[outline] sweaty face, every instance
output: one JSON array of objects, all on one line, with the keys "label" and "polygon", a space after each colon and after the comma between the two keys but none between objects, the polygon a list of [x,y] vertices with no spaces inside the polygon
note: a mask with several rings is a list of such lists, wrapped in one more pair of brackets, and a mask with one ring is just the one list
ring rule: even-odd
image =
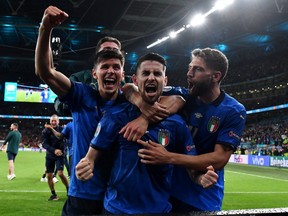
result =
[{"label": "sweaty face", "polygon": [[59,123],[59,119],[56,117],[54,116],[50,118],[50,123],[53,128],[55,128]]},{"label": "sweaty face", "polygon": [[213,71],[207,67],[203,59],[199,57],[194,57],[189,65],[189,67],[187,75],[187,79],[190,92],[192,96],[200,96],[204,95],[208,92],[211,91],[213,83]]},{"label": "sweaty face", "polygon": [[152,104],[158,100],[162,93],[163,87],[166,86],[167,82],[167,77],[165,76],[165,72],[164,67],[160,62],[147,60],[147,61],[142,62],[140,66],[137,71],[136,78],[134,75],[134,81],[135,85],[137,85],[139,89],[139,91],[144,101],[150,104]]},{"label": "sweaty face", "polygon": [[123,68],[119,59],[107,59],[109,60],[104,60],[98,64],[97,65],[95,69],[100,95],[104,98],[109,100],[114,99],[117,97],[119,86],[122,79],[124,75]]}]

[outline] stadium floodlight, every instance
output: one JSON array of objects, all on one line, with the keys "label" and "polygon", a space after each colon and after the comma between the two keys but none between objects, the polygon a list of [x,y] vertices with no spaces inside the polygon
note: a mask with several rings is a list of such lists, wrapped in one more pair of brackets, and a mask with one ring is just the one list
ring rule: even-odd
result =
[{"label": "stadium floodlight", "polygon": [[165,36],[167,37],[163,37],[162,39],[158,39],[157,41],[153,43],[148,46],[147,45],[147,49],[148,49],[168,39],[169,39],[169,36]]},{"label": "stadium floodlight", "polygon": [[194,17],[190,22],[189,24],[185,25],[177,31],[174,31],[170,32],[169,36],[164,37],[161,39],[159,39],[155,42],[147,46],[147,50],[148,49],[163,42],[170,38],[172,39],[176,37],[179,33],[191,27],[199,26],[205,22],[205,18],[217,10],[221,10],[223,9],[234,2],[234,0],[218,0],[215,4],[209,11],[204,14],[199,14],[195,16]]},{"label": "stadium floodlight", "polygon": [[180,28],[179,30],[170,32],[169,35],[169,37],[173,39],[174,38],[180,33],[185,30],[185,27]]},{"label": "stadium floodlight", "polygon": [[178,34],[186,29],[184,28],[186,27],[183,27],[181,28],[177,31],[175,32]]},{"label": "stadium floodlight", "polygon": [[198,14],[194,16],[190,22],[190,25],[193,27],[198,26],[204,23],[205,21],[205,16],[202,15],[202,14]]},{"label": "stadium floodlight", "polygon": [[234,2],[234,0],[219,0],[215,3],[214,8],[214,9],[218,10],[222,10]]},{"label": "stadium floodlight", "polygon": [[177,35],[178,34],[174,31],[171,31],[169,34],[170,39],[171,38],[175,38]]}]

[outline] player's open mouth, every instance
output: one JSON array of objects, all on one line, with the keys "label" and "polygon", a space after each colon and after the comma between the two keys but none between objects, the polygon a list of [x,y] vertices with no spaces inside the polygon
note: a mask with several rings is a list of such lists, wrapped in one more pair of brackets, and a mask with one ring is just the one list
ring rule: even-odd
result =
[{"label": "player's open mouth", "polygon": [[191,81],[193,80],[188,78],[187,80],[188,84],[188,88],[191,89],[194,85],[193,81]]},{"label": "player's open mouth", "polygon": [[145,92],[149,94],[147,95],[154,95],[156,93],[157,89],[156,85],[152,84],[149,84],[145,86]]},{"label": "player's open mouth", "polygon": [[108,86],[113,86],[117,83],[116,82],[114,78],[108,78],[104,79],[104,82],[105,86],[110,87]]}]

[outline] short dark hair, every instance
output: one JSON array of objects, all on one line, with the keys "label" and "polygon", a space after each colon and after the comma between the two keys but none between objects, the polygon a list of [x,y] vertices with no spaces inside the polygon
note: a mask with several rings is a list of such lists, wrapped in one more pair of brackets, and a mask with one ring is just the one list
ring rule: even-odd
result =
[{"label": "short dark hair", "polygon": [[103,60],[114,59],[112,58],[119,59],[121,63],[121,66],[125,65],[124,64],[124,60],[125,62],[124,56],[123,56],[121,51],[117,49],[105,49],[99,52],[95,55],[94,64],[95,65],[96,65],[103,61]]},{"label": "short dark hair", "polygon": [[102,44],[106,42],[112,42],[118,45],[120,51],[121,49],[121,42],[117,39],[113,37],[108,36],[104,36],[106,37],[101,38],[98,42],[96,46],[96,53],[98,53]]},{"label": "short dark hair", "polygon": [[18,123],[12,123],[12,125],[14,125],[17,129],[18,127]]},{"label": "short dark hair", "polygon": [[192,52],[192,60],[194,56],[195,57],[198,57],[203,58],[204,61],[207,66],[208,67],[212,70],[220,71],[222,74],[220,81],[222,81],[226,75],[227,73],[229,64],[228,61],[227,57],[220,51],[216,49],[206,48],[204,49],[194,49]]},{"label": "short dark hair", "polygon": [[139,58],[137,62],[136,69],[136,74],[142,62],[149,60],[152,61],[156,61],[162,64],[165,71],[167,64],[167,63],[163,56],[162,56],[159,54],[151,52],[152,53],[149,53]]}]

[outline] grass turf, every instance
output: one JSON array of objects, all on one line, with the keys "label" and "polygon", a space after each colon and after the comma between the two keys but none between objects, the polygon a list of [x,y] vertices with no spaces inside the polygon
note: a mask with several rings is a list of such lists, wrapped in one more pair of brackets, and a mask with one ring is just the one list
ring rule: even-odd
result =
[{"label": "grass turf", "polygon": [[44,216],[48,215],[53,216],[60,216],[62,208],[66,199],[66,189],[58,176],[59,182],[55,184],[57,195],[61,198],[57,201],[47,201],[51,194],[47,183],[39,181],[44,171],[45,163],[45,153],[33,152],[23,152],[19,151],[15,163],[15,170],[16,178],[11,181],[7,181],[8,165],[7,157],[5,152],[0,152],[0,202],[0,211],[2,216],[19,215]]},{"label": "grass turf", "polygon": [[[24,152],[20,151],[17,156],[15,163],[15,170],[16,178],[11,181],[7,180],[8,165],[6,153],[0,151],[0,211],[3,216],[27,215],[56,216],[60,215],[66,198],[66,189],[58,177],[59,182],[54,185],[57,193],[60,198],[58,201],[47,201],[50,195],[50,192],[47,183],[39,182],[44,170],[45,153],[33,152]],[[233,164],[227,164],[225,171],[225,194],[223,202],[223,210],[244,209],[267,208],[280,208],[288,206],[288,194],[287,190],[288,186],[288,169],[280,168],[263,167]]]}]

